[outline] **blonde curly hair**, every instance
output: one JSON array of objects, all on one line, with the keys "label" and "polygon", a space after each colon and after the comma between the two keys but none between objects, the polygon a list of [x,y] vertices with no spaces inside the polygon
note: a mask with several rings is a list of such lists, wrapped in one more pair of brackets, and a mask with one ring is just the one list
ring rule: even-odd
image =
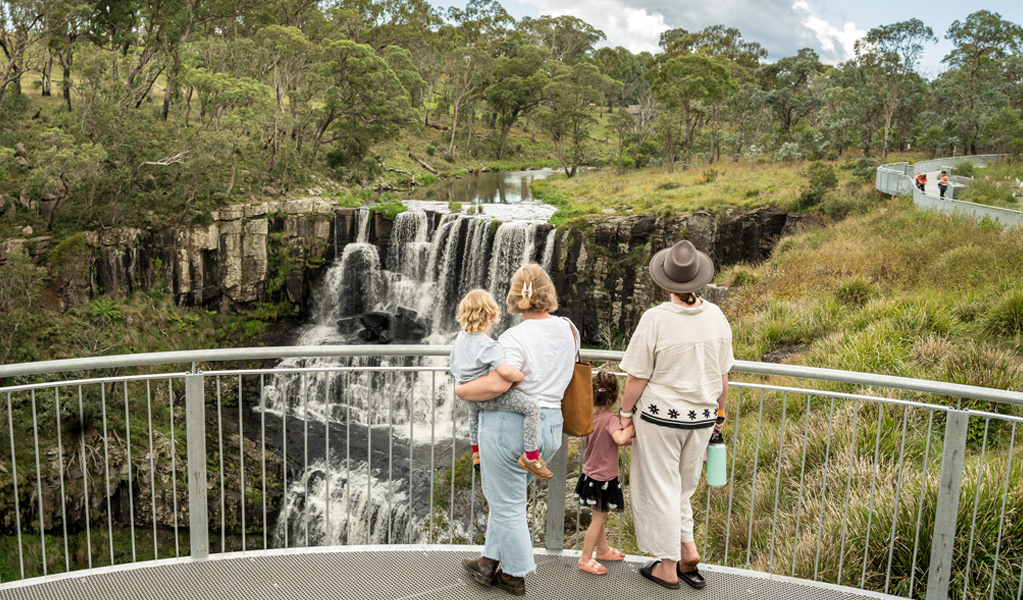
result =
[{"label": "blonde curly hair", "polygon": [[552,312],[558,309],[557,295],[551,278],[541,266],[535,263],[530,263],[519,268],[512,277],[509,291],[506,299],[506,303],[508,312],[518,314],[529,312]]},{"label": "blonde curly hair", "polygon": [[473,289],[466,294],[456,307],[456,320],[462,329],[468,333],[484,332],[492,325],[497,322],[499,309],[493,296],[484,289]]}]

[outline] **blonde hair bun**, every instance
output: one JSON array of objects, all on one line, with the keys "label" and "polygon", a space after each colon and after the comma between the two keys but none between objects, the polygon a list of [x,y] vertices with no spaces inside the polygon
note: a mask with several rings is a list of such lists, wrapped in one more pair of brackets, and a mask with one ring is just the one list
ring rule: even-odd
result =
[{"label": "blonde hair bun", "polygon": [[508,312],[518,314],[529,312],[552,312],[558,309],[557,295],[550,277],[538,263],[530,263],[519,268],[512,277],[506,303]]}]

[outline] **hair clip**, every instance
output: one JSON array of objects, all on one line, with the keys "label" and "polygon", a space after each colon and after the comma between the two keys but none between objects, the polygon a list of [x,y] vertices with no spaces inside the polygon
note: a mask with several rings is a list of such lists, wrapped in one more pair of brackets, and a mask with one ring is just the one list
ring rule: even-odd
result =
[{"label": "hair clip", "polygon": [[532,298],[533,290],[533,283],[530,281],[523,284],[522,291],[522,295],[527,298]]},{"label": "hair clip", "polygon": [[598,388],[597,392],[604,392],[607,390],[604,388]]}]

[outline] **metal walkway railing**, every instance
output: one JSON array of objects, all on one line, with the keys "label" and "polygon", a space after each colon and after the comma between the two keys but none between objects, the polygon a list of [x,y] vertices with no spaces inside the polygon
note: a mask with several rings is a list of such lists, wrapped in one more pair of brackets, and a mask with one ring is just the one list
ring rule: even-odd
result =
[{"label": "metal walkway railing", "polygon": [[[5,409],[8,443],[0,443],[0,502],[6,501],[0,590],[36,576],[177,557],[199,560],[234,551],[392,544],[456,545],[481,543],[486,502],[465,453],[466,404],[453,398],[443,346],[318,346],[195,351],[80,359],[0,366],[0,408]],[[741,361],[735,366],[728,408],[729,484],[697,490],[698,542],[706,564],[910,598],[1018,598],[1023,586],[1023,471],[1016,443],[1023,393],[870,374]],[[531,485],[529,520],[535,543],[553,552],[580,547],[588,515],[566,496],[583,465],[579,440],[571,440],[549,463],[556,476],[548,483]],[[630,518],[610,519],[607,531],[615,544],[630,546]],[[336,356],[337,365],[308,367],[294,359]],[[616,362],[622,353],[589,350],[586,360]],[[292,358],[287,367],[261,368],[252,361]],[[149,371],[123,376],[118,370]]]},{"label": "metal walkway railing", "polygon": [[915,205],[921,208],[942,212],[966,215],[978,220],[985,218],[990,218],[1008,225],[1023,225],[1023,211],[959,200],[952,197],[951,192],[942,198],[924,192],[915,187],[913,181],[917,174],[943,170],[960,163],[971,163],[980,167],[1007,155],[973,155],[941,158],[909,164],[905,162],[885,164],[878,167],[876,173],[875,188],[882,192],[893,195],[901,195],[912,194]]}]

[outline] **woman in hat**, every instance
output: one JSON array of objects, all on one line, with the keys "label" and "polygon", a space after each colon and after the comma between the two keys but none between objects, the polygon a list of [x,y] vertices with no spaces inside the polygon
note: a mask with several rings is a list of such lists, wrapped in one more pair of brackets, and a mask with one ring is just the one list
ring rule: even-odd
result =
[{"label": "woman in hat", "polygon": [[707,585],[697,568],[700,558],[694,540],[691,498],[698,483],[711,431],[722,428],[729,371],[734,363],[731,328],[719,307],[695,295],[713,279],[713,262],[688,241],[683,241],[657,253],[649,264],[653,281],[670,294],[670,301],[645,311],[630,342],[620,367],[628,374],[621,408],[622,426],[635,425],[635,438],[631,457],[630,492],[638,547],[643,552],[659,558],[640,569],[644,577],[665,587],[677,589],[680,579],[696,589]]}]

